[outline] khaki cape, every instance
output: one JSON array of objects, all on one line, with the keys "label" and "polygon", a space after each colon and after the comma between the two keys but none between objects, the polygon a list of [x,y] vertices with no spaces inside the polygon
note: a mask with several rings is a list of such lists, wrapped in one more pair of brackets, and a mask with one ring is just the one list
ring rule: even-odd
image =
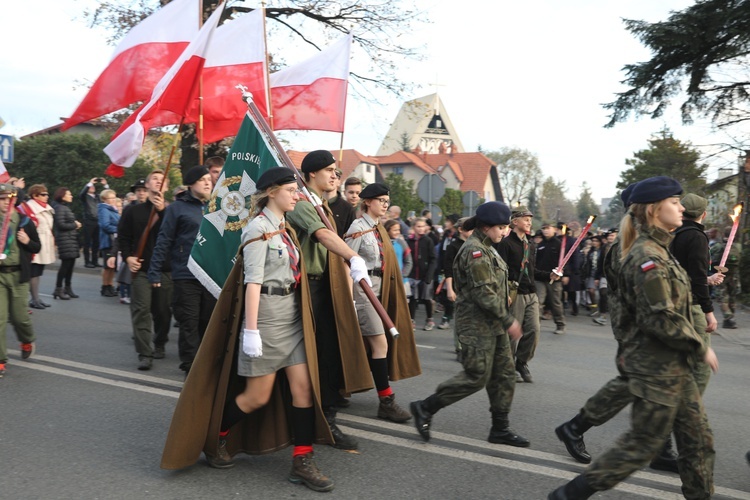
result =
[{"label": "khaki cape", "polygon": [[[194,465],[202,452],[210,456],[216,455],[223,411],[227,398],[233,398],[245,389],[245,379],[237,374],[236,359],[242,325],[245,292],[242,247],[238,251],[234,266],[224,285],[195,359],[177,403],[166,440],[161,463],[162,469],[179,469]],[[259,454],[270,453],[291,445],[293,441],[291,429],[291,396],[283,370],[279,370],[270,401],[267,405],[253,412],[231,430],[227,438],[227,450],[231,456],[238,453]],[[333,439],[321,408],[317,356],[310,294],[303,260],[301,260],[301,278],[300,287],[305,350],[313,390],[316,424],[315,443],[333,444]],[[298,250],[299,243],[293,230],[288,230]]]}]

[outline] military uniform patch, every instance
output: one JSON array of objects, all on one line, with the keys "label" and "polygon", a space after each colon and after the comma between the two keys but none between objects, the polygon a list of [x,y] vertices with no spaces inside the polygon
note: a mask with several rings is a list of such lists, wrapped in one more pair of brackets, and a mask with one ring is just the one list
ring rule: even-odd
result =
[{"label": "military uniform patch", "polygon": [[656,265],[655,264],[651,259],[640,266],[642,271],[645,272],[655,269]]},{"label": "military uniform patch", "polygon": [[479,258],[482,256],[482,252],[479,250],[472,252],[472,256],[474,259]]}]

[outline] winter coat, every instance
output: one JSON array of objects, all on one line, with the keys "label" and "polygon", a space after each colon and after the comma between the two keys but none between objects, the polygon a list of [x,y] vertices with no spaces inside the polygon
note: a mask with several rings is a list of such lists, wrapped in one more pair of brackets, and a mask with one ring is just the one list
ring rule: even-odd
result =
[{"label": "winter coat", "polygon": [[41,249],[34,256],[32,260],[32,264],[47,265],[56,262],[57,258],[55,250],[55,241],[53,233],[54,221],[54,209],[48,204],[44,207],[32,198],[24,204],[26,213],[35,223],[41,245]]},{"label": "winter coat", "polygon": [[80,251],[75,215],[66,203],[59,203],[55,205],[54,226],[54,235],[58,250],[58,255],[60,259],[74,259],[78,258]]},{"label": "winter coat", "polygon": [[99,245],[100,249],[110,249],[113,245],[113,238],[116,236],[120,215],[118,211],[114,206],[104,203],[99,203],[98,208],[99,238]]}]

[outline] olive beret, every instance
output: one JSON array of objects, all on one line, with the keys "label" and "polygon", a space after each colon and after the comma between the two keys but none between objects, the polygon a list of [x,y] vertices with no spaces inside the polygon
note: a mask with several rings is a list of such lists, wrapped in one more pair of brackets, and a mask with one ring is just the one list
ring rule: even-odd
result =
[{"label": "olive beret", "polygon": [[275,185],[278,186],[291,183],[296,181],[296,175],[292,169],[281,167],[275,167],[267,170],[260,176],[256,184],[256,190],[263,191],[270,187]]},{"label": "olive beret", "polygon": [[672,178],[664,176],[658,176],[639,181],[630,194],[629,200],[630,204],[638,203],[644,204],[657,202],[671,197],[680,195],[683,191],[679,182]]}]

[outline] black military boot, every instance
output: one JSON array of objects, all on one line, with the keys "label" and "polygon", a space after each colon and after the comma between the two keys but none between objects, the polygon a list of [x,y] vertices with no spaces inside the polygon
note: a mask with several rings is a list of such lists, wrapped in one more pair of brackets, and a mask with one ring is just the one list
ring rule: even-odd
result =
[{"label": "black military boot", "polygon": [[433,394],[424,400],[420,400],[410,403],[411,412],[414,418],[415,427],[425,442],[430,440],[430,429],[432,417],[441,407],[438,402],[437,397]]},{"label": "black military boot", "polygon": [[324,409],[324,414],[334,440],[333,446],[338,449],[347,450],[356,450],[358,447],[358,441],[353,437],[345,435],[338,427],[336,423],[336,412],[335,408]]},{"label": "black military boot", "polygon": [[557,427],[555,430],[556,435],[564,444],[569,454],[577,461],[588,465],[592,459],[591,455],[587,452],[583,438],[583,434],[593,426],[583,418],[583,416],[579,413],[572,419]]},{"label": "black military boot", "polygon": [[491,443],[500,444],[504,444],[517,447],[527,447],[531,444],[527,439],[517,434],[509,428],[508,412],[492,412],[492,425],[488,440]]},{"label": "black military boot", "polygon": [[670,435],[665,443],[663,448],[657,457],[652,460],[650,464],[650,468],[668,472],[679,473],[677,465],[677,455],[673,448],[671,436]]},{"label": "black military boot", "polygon": [[588,483],[584,475],[579,475],[571,481],[555,490],[548,495],[548,500],[584,500],[589,498],[597,492]]}]

